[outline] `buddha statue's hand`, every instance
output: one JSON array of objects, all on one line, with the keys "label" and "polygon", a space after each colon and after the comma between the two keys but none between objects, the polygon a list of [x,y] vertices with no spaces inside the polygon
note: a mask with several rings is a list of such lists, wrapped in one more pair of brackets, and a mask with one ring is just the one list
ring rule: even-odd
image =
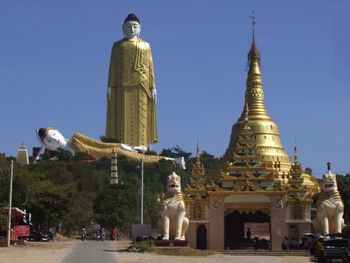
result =
[{"label": "buddha statue's hand", "polygon": [[155,105],[157,102],[157,93],[156,88],[153,88],[152,91],[152,97],[154,101]]},{"label": "buddha statue's hand", "polygon": [[138,152],[145,153],[147,150],[147,146],[143,145],[139,146],[133,146],[132,149],[136,150]]}]

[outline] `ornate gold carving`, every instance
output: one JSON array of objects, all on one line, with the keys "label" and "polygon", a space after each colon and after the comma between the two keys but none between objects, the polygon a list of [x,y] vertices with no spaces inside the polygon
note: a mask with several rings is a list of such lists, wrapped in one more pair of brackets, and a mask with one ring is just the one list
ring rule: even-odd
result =
[{"label": "ornate gold carving", "polygon": [[233,191],[237,191],[250,192],[260,192],[264,191],[264,190],[257,186],[251,183],[250,181],[246,180],[246,182],[242,185],[237,186]]},{"label": "ornate gold carving", "polygon": [[282,185],[281,181],[277,180],[273,182],[271,186],[266,189],[266,191],[285,191],[285,189],[284,185]]},{"label": "ornate gold carving", "polygon": [[270,209],[265,206],[261,206],[252,204],[245,204],[241,206],[230,206],[230,204],[225,204],[225,213],[224,211],[225,216],[235,211],[237,211],[241,214],[246,213],[246,214],[251,213],[255,213],[258,211],[259,211],[268,215],[271,216],[271,209]]},{"label": "ornate gold carving", "polygon": [[279,198],[275,200],[275,207],[278,208],[283,208],[283,200],[280,198]]},{"label": "ornate gold carving", "polygon": [[221,205],[221,199],[217,198],[214,198],[213,202],[212,203],[213,207],[217,209],[221,207],[222,203]]},{"label": "ornate gold carving", "polygon": [[263,94],[263,90],[259,87],[251,90],[250,91],[250,95],[254,97],[262,96]]},{"label": "ornate gold carving", "polygon": [[193,205],[193,218],[197,218],[198,219],[202,218],[202,211],[200,202],[195,202]]},{"label": "ornate gold carving", "polygon": [[210,184],[206,186],[207,190],[210,191],[222,191],[223,189],[213,182],[210,183]]},{"label": "ornate gold carving", "polygon": [[197,192],[195,195],[195,199],[197,200],[201,200],[201,198],[202,198],[200,193]]}]

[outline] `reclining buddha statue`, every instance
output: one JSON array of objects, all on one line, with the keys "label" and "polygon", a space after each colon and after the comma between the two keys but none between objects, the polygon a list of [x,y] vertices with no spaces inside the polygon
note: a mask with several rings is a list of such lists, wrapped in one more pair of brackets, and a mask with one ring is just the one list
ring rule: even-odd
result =
[{"label": "reclining buddha statue", "polygon": [[120,143],[112,143],[102,142],[86,136],[80,133],[76,133],[68,140],[56,129],[48,127],[49,128],[41,128],[36,130],[37,136],[42,146],[35,158],[35,162],[39,160],[40,155],[44,153],[46,149],[53,151],[57,151],[60,149],[68,151],[74,155],[78,152],[86,153],[97,159],[104,157],[112,158],[111,157],[114,150],[118,156],[123,156],[133,161],[138,161],[143,160],[145,164],[155,163],[161,160],[170,160],[178,164],[185,169],[184,157],[175,158],[165,157],[166,156],[150,155],[144,154],[146,147],[140,146],[133,147]]}]

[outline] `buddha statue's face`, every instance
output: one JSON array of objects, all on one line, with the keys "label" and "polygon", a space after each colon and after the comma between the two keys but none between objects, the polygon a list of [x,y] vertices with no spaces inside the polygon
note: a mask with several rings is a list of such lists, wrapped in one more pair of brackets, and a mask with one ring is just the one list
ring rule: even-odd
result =
[{"label": "buddha statue's face", "polygon": [[57,150],[60,148],[64,148],[66,144],[66,140],[63,136],[58,130],[54,129],[50,128],[52,129],[49,129],[46,135],[42,140],[43,144],[50,150]]},{"label": "buddha statue's face", "polygon": [[128,40],[135,40],[138,38],[141,31],[141,26],[138,22],[134,21],[127,21],[123,26],[123,31],[125,35]]}]

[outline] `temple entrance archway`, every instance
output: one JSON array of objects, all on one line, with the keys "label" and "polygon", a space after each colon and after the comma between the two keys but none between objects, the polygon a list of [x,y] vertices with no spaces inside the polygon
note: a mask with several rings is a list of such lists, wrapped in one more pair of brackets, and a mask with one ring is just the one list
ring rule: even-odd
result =
[{"label": "temple entrance archway", "polygon": [[[224,228],[225,248],[230,249],[242,249],[250,247],[254,247],[259,248],[257,245],[263,248],[267,249],[270,242],[271,232],[270,221],[270,217],[268,214],[261,211],[245,212],[240,212],[236,210],[229,213],[225,216],[224,223]],[[250,228],[256,227],[257,229],[261,228],[265,229],[265,233],[263,237],[256,233],[251,229],[251,239],[247,238],[247,229],[244,228],[248,225],[250,225]],[[256,236],[260,241],[257,242],[253,241]],[[260,240],[267,240],[266,242]]]},{"label": "temple entrance archway", "polygon": [[196,248],[199,249],[207,249],[207,229],[205,225],[199,225],[196,231],[197,241]]}]

